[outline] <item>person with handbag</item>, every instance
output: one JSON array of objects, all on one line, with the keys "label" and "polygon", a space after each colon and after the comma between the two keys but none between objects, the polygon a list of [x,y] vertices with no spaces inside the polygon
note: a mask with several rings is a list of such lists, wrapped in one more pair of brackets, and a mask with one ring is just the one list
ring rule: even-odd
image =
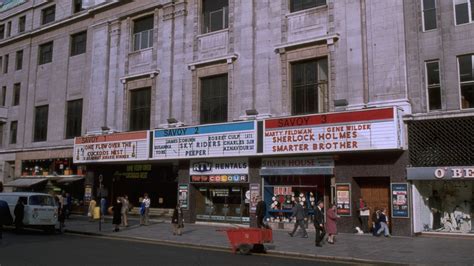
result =
[{"label": "person with handbag", "polygon": [[173,231],[173,235],[176,235],[181,236],[182,234],[182,228],[184,228],[184,219],[183,212],[181,207],[178,203],[174,210],[172,218]]}]

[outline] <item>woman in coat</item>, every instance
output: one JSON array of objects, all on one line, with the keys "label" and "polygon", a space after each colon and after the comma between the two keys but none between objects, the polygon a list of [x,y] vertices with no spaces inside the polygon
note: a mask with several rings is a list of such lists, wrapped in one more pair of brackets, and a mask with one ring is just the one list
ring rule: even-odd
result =
[{"label": "woman in coat", "polygon": [[326,231],[328,235],[328,243],[333,244],[334,244],[334,240],[335,236],[337,233],[337,221],[340,217],[337,215],[336,210],[336,204],[332,204],[330,208],[327,210],[326,215],[327,219],[326,224]]},{"label": "woman in coat", "polygon": [[184,227],[183,218],[183,213],[182,209],[179,204],[175,207],[172,218],[173,231],[173,235],[177,235],[181,236],[182,233],[180,229]]},{"label": "woman in coat", "polygon": [[119,231],[119,227],[121,223],[121,217],[122,213],[121,212],[122,208],[122,204],[120,198],[117,198],[117,199],[112,208],[113,214],[113,220],[112,222],[114,226],[114,232],[118,232]]}]

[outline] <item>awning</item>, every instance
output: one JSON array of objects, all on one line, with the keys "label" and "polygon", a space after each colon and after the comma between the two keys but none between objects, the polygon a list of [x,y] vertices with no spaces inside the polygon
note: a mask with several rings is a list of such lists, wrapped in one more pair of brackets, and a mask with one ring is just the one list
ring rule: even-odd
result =
[{"label": "awning", "polygon": [[29,178],[21,178],[14,180],[5,184],[4,186],[9,187],[29,187],[46,181],[49,179],[43,178],[35,178],[37,179]]},{"label": "awning", "polygon": [[69,183],[77,181],[84,179],[84,177],[83,176],[79,176],[75,177],[76,176],[72,176],[70,177],[64,177],[56,181],[56,182],[61,183]]}]

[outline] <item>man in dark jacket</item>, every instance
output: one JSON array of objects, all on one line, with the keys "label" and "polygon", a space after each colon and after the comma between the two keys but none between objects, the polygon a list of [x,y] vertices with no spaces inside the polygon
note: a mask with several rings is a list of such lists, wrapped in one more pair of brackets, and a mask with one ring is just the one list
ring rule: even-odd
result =
[{"label": "man in dark jacket", "polygon": [[20,197],[18,200],[14,210],[15,220],[14,222],[15,224],[16,231],[19,232],[21,231],[23,227],[24,211],[24,206],[22,198]]},{"label": "man in dark jacket", "polygon": [[321,243],[325,235],[324,222],[324,212],[323,214],[324,203],[323,201],[319,201],[316,208],[315,209],[314,226],[316,231],[316,241],[315,245],[318,247],[322,247]]},{"label": "man in dark jacket", "polygon": [[266,227],[263,222],[264,218],[266,214],[266,205],[264,201],[262,200],[260,196],[258,196],[257,199],[258,202],[256,207],[257,225],[258,228],[266,228]]},{"label": "man in dark jacket", "polygon": [[[13,221],[8,204],[6,201],[0,200],[0,239],[4,238],[3,237],[2,233],[3,231],[3,225],[8,225],[12,224]],[[4,183],[0,182],[0,193],[3,192],[3,184]]]},{"label": "man in dark jacket", "polygon": [[305,221],[304,223],[305,216],[305,212],[303,207],[299,202],[298,198],[296,198],[295,201],[295,205],[292,210],[292,216],[290,217],[294,217],[296,220],[293,231],[291,233],[287,233],[292,237],[293,237],[298,227],[300,227],[303,232],[303,238],[308,238],[308,235],[305,229]]}]

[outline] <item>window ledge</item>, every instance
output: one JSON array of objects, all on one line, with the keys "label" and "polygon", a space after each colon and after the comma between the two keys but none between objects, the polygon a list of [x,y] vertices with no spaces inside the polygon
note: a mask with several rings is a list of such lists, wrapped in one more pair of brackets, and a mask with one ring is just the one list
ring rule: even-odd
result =
[{"label": "window ledge", "polygon": [[142,49],[129,52],[128,56],[129,55],[130,56],[132,55],[141,53],[148,50],[153,50],[153,47],[150,47]]},{"label": "window ledge", "polygon": [[129,79],[133,79],[145,76],[150,76],[148,77],[153,78],[156,76],[160,74],[160,70],[157,69],[157,70],[150,71],[142,73],[131,75],[125,76],[119,79],[122,84],[125,84]]},{"label": "window ledge", "polygon": [[200,34],[199,34],[195,37],[200,38],[213,35],[225,32],[228,32],[229,30],[230,29],[227,28],[219,30],[206,33]]},{"label": "window ledge", "polygon": [[237,60],[238,56],[237,54],[230,54],[232,55],[228,55],[220,57],[208,59],[206,60],[198,61],[188,64],[188,69],[191,70],[195,70],[197,66],[207,64],[213,63],[221,61],[226,61],[228,65],[229,63],[230,65],[233,61]]},{"label": "window ledge", "polygon": [[459,24],[455,24],[455,27],[460,26],[468,25],[473,24],[474,24],[474,20],[466,23]]},{"label": "window ledge", "polygon": [[326,41],[328,45],[332,44],[338,40],[339,38],[339,34],[329,34],[331,35],[326,35],[317,37],[315,38],[303,40],[300,41],[283,44],[278,45],[274,47],[274,49],[275,53],[279,53],[280,54],[285,53],[287,48],[290,48],[295,46],[308,45],[318,42],[322,41]]},{"label": "window ledge", "polygon": [[438,31],[438,28],[434,28],[436,29],[424,30],[421,31],[424,33],[434,32]]},{"label": "window ledge", "polygon": [[311,8],[301,10],[293,12],[291,12],[285,15],[285,17],[289,17],[296,16],[307,13],[317,12],[328,8],[328,7],[327,3],[326,5],[323,5]]}]

